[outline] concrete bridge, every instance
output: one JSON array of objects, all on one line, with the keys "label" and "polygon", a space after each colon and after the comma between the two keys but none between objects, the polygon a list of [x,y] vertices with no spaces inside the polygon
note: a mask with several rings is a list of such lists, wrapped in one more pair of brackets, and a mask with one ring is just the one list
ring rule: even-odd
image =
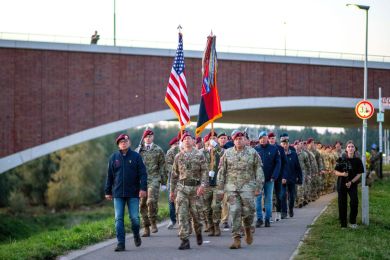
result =
[{"label": "concrete bridge", "polygon": [[[1,91],[0,106],[0,173],[43,155],[78,143],[121,130],[163,120],[175,120],[174,115],[168,108],[164,101],[165,92],[175,50],[50,43],[0,40],[0,87]],[[363,95],[363,65],[362,61],[225,53],[219,53],[219,63],[218,82],[223,111],[223,118],[217,122],[265,124],[319,126],[360,127],[361,121],[354,115],[354,107]],[[186,74],[189,91],[190,111],[195,122],[198,111],[198,103],[200,99],[201,65],[202,52],[185,50]],[[390,96],[390,63],[382,62],[368,62],[368,98],[378,107],[378,87],[382,87],[382,96]],[[390,115],[387,111],[385,115],[385,126],[390,127]],[[368,127],[376,127],[375,119],[371,119]]]}]

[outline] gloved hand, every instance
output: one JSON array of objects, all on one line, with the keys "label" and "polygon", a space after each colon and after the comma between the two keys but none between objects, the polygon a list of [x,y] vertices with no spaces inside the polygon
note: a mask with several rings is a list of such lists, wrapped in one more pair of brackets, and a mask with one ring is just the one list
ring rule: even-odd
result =
[{"label": "gloved hand", "polygon": [[166,191],[167,190],[167,186],[165,185],[161,185],[160,187],[160,191]]},{"label": "gloved hand", "polygon": [[214,178],[215,174],[215,172],[213,171],[209,171],[209,177]]},{"label": "gloved hand", "polygon": [[217,142],[213,141],[215,140],[210,140],[210,144],[214,147],[218,146],[217,145]]}]

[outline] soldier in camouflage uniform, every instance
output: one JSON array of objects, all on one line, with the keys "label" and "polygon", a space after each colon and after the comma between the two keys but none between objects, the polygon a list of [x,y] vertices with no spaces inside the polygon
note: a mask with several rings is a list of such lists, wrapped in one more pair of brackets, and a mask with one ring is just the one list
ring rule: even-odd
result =
[{"label": "soldier in camouflage uniform", "polygon": [[[173,165],[175,156],[180,152],[180,149],[178,144],[179,138],[176,137],[172,138],[169,144],[171,145],[170,149],[167,152],[165,157],[166,163],[166,167],[168,175],[168,192],[170,189],[170,182]],[[168,229],[172,229],[174,228],[177,221],[177,219],[174,201],[169,200],[169,205],[170,217],[171,221],[168,226]]]},{"label": "soldier in camouflage uniform", "polygon": [[301,152],[301,153],[300,157],[303,158],[303,164],[304,164],[302,168],[305,172],[304,185],[304,200],[303,205],[304,205],[308,204],[311,200],[311,196],[312,176],[312,172],[309,154],[305,149],[304,146],[304,141],[300,139],[299,145]]},{"label": "soldier in camouflage uniform", "polygon": [[221,159],[217,182],[219,191],[219,197],[221,200],[225,191],[229,205],[229,213],[233,222],[232,232],[234,241],[229,249],[237,249],[241,247],[241,237],[240,230],[242,221],[245,229],[245,237],[247,244],[253,243],[253,235],[251,231],[251,226],[253,222],[255,213],[255,205],[254,201],[255,197],[259,195],[263,185],[264,177],[261,160],[255,149],[245,146],[245,133],[238,131],[232,137],[234,141],[234,147],[227,149]]},{"label": "soldier in camouflage uniform", "polygon": [[[218,145],[217,140],[217,135],[214,131],[214,134],[210,133],[204,137],[205,147],[202,151],[206,159],[209,171],[209,187],[205,188],[204,201],[204,210],[207,220],[209,227],[209,236],[220,236],[221,234],[219,225],[221,220],[221,201],[217,197],[217,179],[218,167],[220,160],[223,154],[223,149]],[[211,165],[211,155],[213,156],[213,161]]]},{"label": "soldier in camouflage uniform", "polygon": [[321,194],[323,183],[322,179],[323,171],[323,164],[322,159],[320,153],[316,150],[316,146],[313,138],[309,138],[307,141],[308,149],[309,150],[314,154],[316,163],[318,168],[315,177],[316,175],[316,179],[315,184],[316,182],[315,190],[316,194],[316,198],[320,198],[319,197]]},{"label": "soldier in camouflage uniform", "polygon": [[297,191],[296,206],[300,208],[301,207],[307,204],[308,203],[304,204],[305,200],[305,189],[306,179],[308,178],[307,173],[310,167],[307,155],[302,149],[302,145],[298,139],[294,143],[294,147],[298,156],[298,159],[301,167],[302,173],[302,185],[298,185],[297,187]]},{"label": "soldier in camouflage uniform", "polygon": [[141,156],[143,160],[147,170],[148,180],[148,192],[146,198],[141,198],[140,203],[140,211],[142,218],[144,229],[143,237],[150,237],[150,226],[152,226],[152,233],[158,232],[157,225],[156,226],[158,207],[159,194],[160,188],[160,184],[162,185],[162,189],[166,188],[165,183],[166,185],[167,178],[165,162],[165,155],[162,149],[157,145],[153,143],[154,138],[154,134],[152,130],[148,129],[143,132],[143,138],[144,144],[136,150]]},{"label": "soldier in camouflage uniform", "polygon": [[[201,210],[196,202],[204,193],[205,187],[208,187],[208,167],[204,155],[192,146],[194,142],[191,135],[187,132],[182,137],[183,146],[182,150],[175,156],[170,184],[170,199],[174,200],[176,196],[175,202],[177,206],[177,210],[179,218],[179,236],[181,240],[181,244],[178,248],[181,250],[190,248],[189,235],[190,228],[188,219],[189,220],[191,216],[196,234],[197,244],[200,245],[203,243],[202,236],[202,224],[199,218],[199,214]],[[175,191],[177,194],[175,197]]]},{"label": "soldier in camouflage uniform", "polygon": [[310,178],[311,176],[309,191],[309,195],[310,201],[314,201],[318,198],[317,193],[318,181],[317,177],[318,173],[318,168],[315,156],[307,147],[307,142],[303,142],[304,146],[303,147],[304,150],[307,154],[309,159],[310,165]]}]

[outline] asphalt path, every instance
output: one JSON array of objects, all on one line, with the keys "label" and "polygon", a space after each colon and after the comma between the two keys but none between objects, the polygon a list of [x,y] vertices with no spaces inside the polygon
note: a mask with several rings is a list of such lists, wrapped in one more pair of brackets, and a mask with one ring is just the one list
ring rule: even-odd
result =
[{"label": "asphalt path", "polygon": [[120,252],[113,252],[116,245],[116,239],[111,239],[81,250],[74,251],[64,256],[58,258],[62,260],[79,259],[85,260],[112,259],[129,259],[152,260],[156,259],[160,260],[165,259],[200,259],[204,260],[211,259],[215,260],[259,259],[265,260],[268,259],[293,259],[302,240],[309,230],[310,226],[327,206],[331,200],[335,198],[336,194],[334,193],[323,196],[318,200],[302,208],[294,210],[294,217],[271,223],[271,227],[267,228],[263,227],[256,229],[254,236],[254,241],[252,245],[247,245],[242,237],[241,249],[232,250],[228,248],[232,242],[231,234],[231,230],[222,230],[221,237],[208,237],[207,233],[203,233],[204,244],[198,247],[194,234],[190,238],[191,250],[177,250],[181,240],[177,237],[177,229],[169,230],[166,228],[168,220],[158,225],[159,231],[147,238],[142,238],[142,245],[138,248],[134,246],[133,238],[130,233],[126,238],[126,251]]}]

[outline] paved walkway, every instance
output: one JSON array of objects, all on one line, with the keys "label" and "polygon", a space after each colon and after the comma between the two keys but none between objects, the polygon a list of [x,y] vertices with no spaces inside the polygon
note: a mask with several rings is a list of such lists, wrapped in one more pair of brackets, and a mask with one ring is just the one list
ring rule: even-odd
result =
[{"label": "paved walkway", "polygon": [[223,230],[221,237],[208,237],[206,232],[203,237],[204,244],[200,246],[197,245],[194,235],[190,237],[191,250],[177,250],[180,241],[176,234],[178,230],[166,230],[167,221],[159,225],[159,232],[148,238],[142,238],[142,246],[137,249],[134,245],[132,235],[128,236],[126,242],[126,251],[122,252],[113,252],[116,245],[116,238],[94,245],[82,250],[74,251],[65,256],[60,257],[61,260],[76,259],[90,260],[107,259],[140,259],[144,260],[181,259],[200,259],[204,260],[211,259],[235,260],[240,259],[260,259],[264,260],[269,259],[275,260],[282,259],[290,259],[293,255],[309,226],[335,196],[337,195],[334,193],[322,197],[318,200],[300,209],[295,209],[295,214],[294,218],[288,218],[281,221],[272,223],[270,228],[261,227],[256,229],[253,245],[248,246],[242,238],[242,248],[237,250],[227,249],[232,242],[230,230]]}]

